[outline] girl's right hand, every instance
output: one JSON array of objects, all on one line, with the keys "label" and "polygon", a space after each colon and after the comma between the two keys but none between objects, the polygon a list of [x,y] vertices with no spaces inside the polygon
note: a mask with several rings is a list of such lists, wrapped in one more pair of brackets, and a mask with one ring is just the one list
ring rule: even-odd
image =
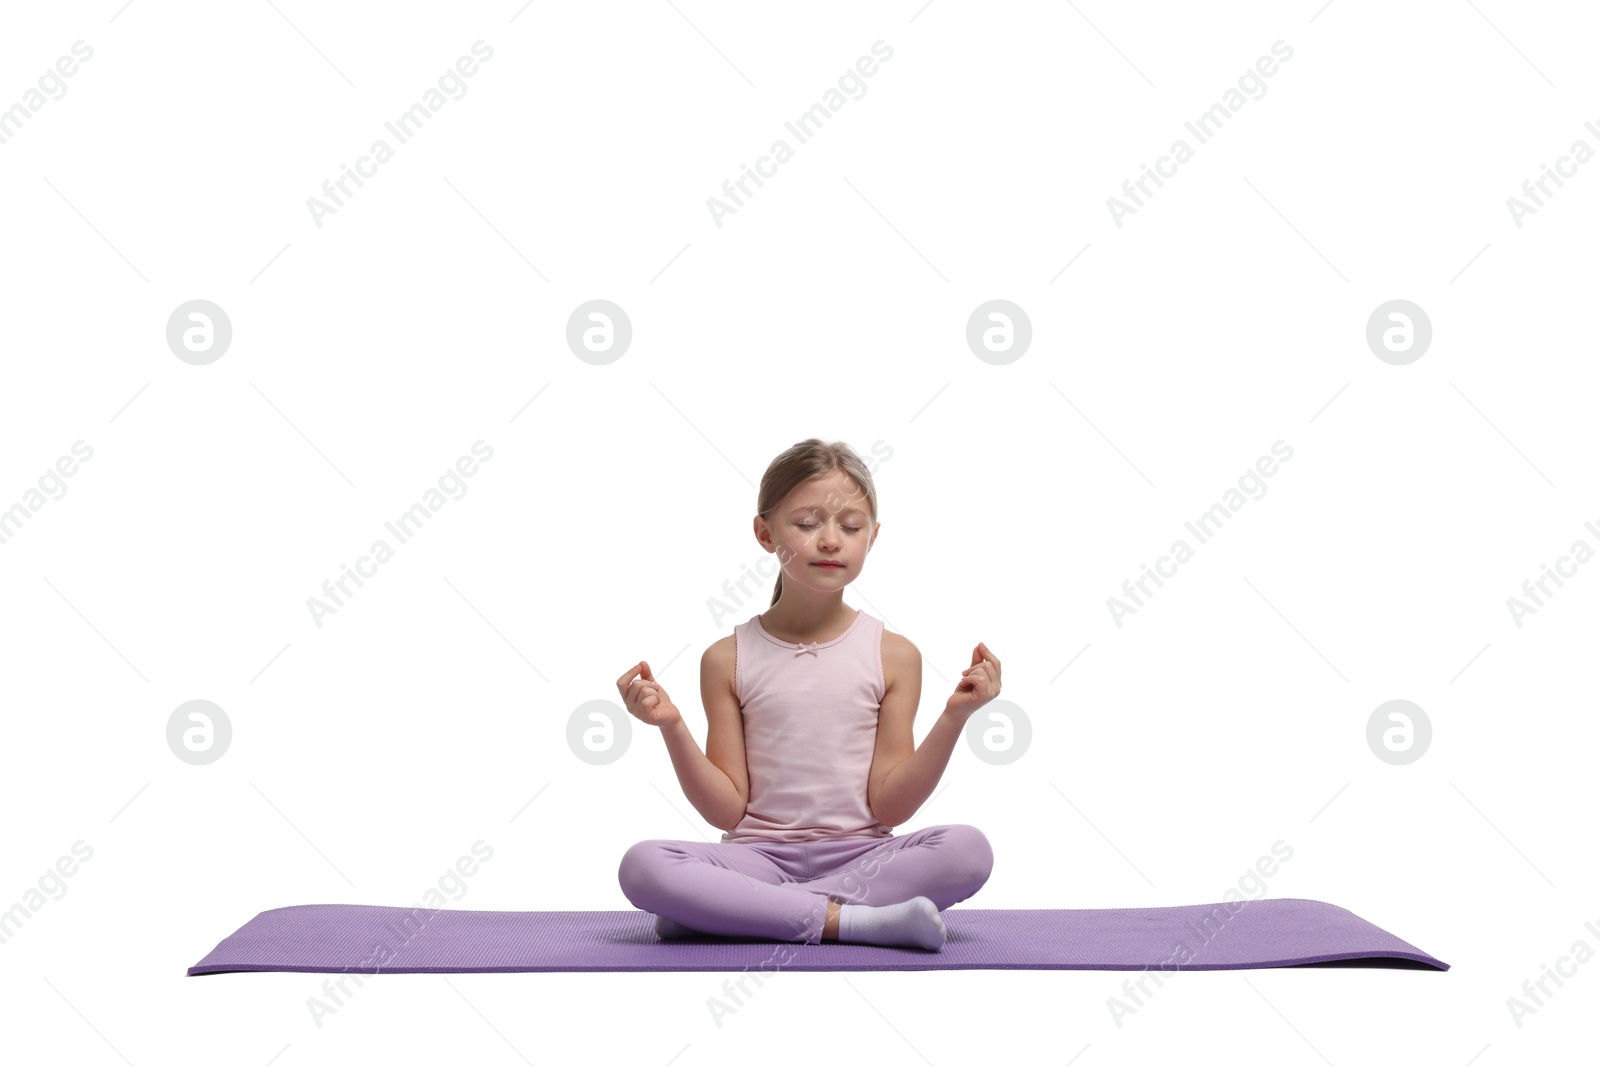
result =
[{"label": "girl's right hand", "polygon": [[655,680],[647,663],[642,661],[623,673],[616,682],[628,711],[645,723],[653,726],[664,727],[681,720],[681,715],[663,687]]}]

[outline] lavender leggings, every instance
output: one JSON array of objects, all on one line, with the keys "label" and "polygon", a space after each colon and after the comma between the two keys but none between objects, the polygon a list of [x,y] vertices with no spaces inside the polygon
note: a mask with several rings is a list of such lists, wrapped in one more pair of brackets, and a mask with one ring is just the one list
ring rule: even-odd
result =
[{"label": "lavender leggings", "polygon": [[637,907],[704,933],[819,944],[829,901],[877,906],[899,903],[919,895],[929,897],[941,911],[975,894],[989,878],[993,861],[991,845],[981,830],[968,824],[944,824],[924,828],[903,836],[829,839],[799,842],[703,842],[657,839],[641,841],[627,849],[617,875],[625,897]]}]

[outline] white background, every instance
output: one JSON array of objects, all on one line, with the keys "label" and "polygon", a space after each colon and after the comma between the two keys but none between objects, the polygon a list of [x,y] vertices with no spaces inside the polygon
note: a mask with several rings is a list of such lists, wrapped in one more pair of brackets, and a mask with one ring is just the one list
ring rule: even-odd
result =
[{"label": "white background", "polygon": [[[0,44],[0,108],[17,104],[79,39],[94,55],[0,149],[4,213],[0,508],[18,504],[80,439],[94,454],[0,549],[6,763],[0,909],[20,903],[79,839],[94,853],[0,950],[5,1043],[81,1063],[541,1062],[605,1049],[636,1063],[965,1062],[1003,1052],[1026,1062],[1137,1063],[1172,1057],[1293,1064],[1538,1062],[1588,1047],[1600,966],[1589,962],[1518,1029],[1505,1002],[1600,923],[1593,835],[1595,564],[1586,565],[1518,628],[1505,602],[1597,525],[1593,256],[1600,163],[1587,164],[1518,228],[1505,203],[1600,122],[1592,13],[1580,4],[927,4],[369,4],[112,2],[8,7]],[[567,749],[567,718],[640,658],[653,662],[704,743],[696,664],[703,648],[767,605],[771,581],[731,600],[722,588],[763,557],[749,529],[760,474],[779,451],[810,435],[893,453],[875,467],[883,535],[846,598],[913,640],[925,656],[921,739],[980,639],[1003,659],[1005,692],[1034,726],[1026,757],[996,768],[959,745],[936,795],[899,832],[952,821],[981,826],[997,854],[991,882],[962,908],[1096,908],[1216,902],[1280,838],[1295,850],[1266,892],[1339,904],[1453,965],[1451,970],[1276,969],[1182,974],[1118,1028],[1106,1007],[1126,974],[1088,971],[781,974],[718,1028],[705,1009],[723,974],[387,975],[316,1025],[307,1007],[323,979],[299,972],[185,978],[184,970],[259,910],[309,903],[412,904],[481,839],[494,849],[452,908],[624,910],[616,863],[641,838],[716,839],[684,798],[659,739],[641,725],[623,759],[595,768]],[[319,628],[306,605],[480,439],[495,453],[423,530]],[[481,39],[494,56],[319,229],[305,205]],[[1121,628],[1106,605],[1282,439],[1294,457]],[[894,56],[719,229],[705,206],[882,39]],[[167,317],[191,299],[216,301],[232,320],[231,348],[207,367],[180,362],[165,343]],[[567,316],[595,297],[623,306],[635,333],[622,359],[594,367],[566,348]],[[1423,706],[1435,733],[1421,760],[1391,767],[1366,747],[1368,715],[1395,697]],[[168,716],[192,698],[217,702],[234,727],[223,759],[191,767],[166,747]],[[1034,340],[1011,365],[981,362],[964,342],[968,315],[994,297],[1025,308]],[[1394,367],[1366,347],[1367,317],[1392,298],[1426,309],[1434,341],[1417,362]],[[1282,39],[1294,53],[1207,144],[1185,131]],[[1196,154],[1119,229],[1106,202],[1182,136]]]}]

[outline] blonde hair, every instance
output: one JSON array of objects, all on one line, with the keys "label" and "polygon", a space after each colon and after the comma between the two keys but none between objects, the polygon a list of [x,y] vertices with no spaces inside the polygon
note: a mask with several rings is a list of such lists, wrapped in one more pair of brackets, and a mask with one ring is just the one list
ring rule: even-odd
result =
[{"label": "blonde hair", "polygon": [[[816,477],[842,471],[860,485],[865,495],[865,506],[875,524],[878,512],[875,488],[870,471],[857,453],[842,441],[827,443],[817,438],[810,438],[795,444],[775,458],[764,473],[758,491],[758,515],[770,523],[772,514],[785,497],[802,484]],[[780,568],[769,607],[780,599],[783,578],[780,559]],[[841,502],[835,510],[845,505]]]}]

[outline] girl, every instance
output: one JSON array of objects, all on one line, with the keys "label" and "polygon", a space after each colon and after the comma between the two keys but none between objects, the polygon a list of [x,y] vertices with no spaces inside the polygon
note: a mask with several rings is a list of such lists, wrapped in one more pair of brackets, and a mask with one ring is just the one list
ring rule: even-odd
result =
[{"label": "girl", "polygon": [[672,700],[643,660],[616,680],[630,714],[660,729],[685,795],[704,818],[725,831],[719,843],[653,839],[629,847],[619,866],[620,887],[633,905],[656,916],[656,933],[665,938],[704,933],[802,942],[841,941],[940,949],[946,937],[940,911],[973,895],[989,878],[994,855],[984,833],[970,824],[937,825],[896,837],[891,828],[908,820],[932,792],[970,715],[1000,693],[1001,664],[980,641],[937,723],[913,752],[912,725],[921,689],[921,655],[908,639],[885,630],[882,622],[841,602],[844,588],[858,576],[881,527],[871,472],[848,445],[811,438],[791,447],[772,462],[761,480],[753,533],[781,567],[770,606],[712,644],[701,657],[700,680],[709,729],[703,754]]}]

